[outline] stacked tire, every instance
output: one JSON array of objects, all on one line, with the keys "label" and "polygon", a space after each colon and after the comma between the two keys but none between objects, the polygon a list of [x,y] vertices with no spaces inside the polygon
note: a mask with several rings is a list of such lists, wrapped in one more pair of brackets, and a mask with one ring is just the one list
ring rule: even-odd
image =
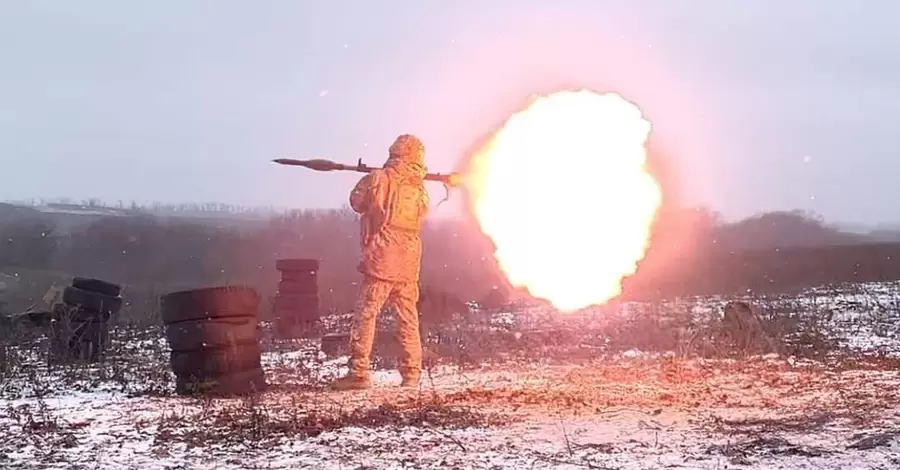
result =
[{"label": "stacked tire", "polygon": [[317,327],[320,319],[320,303],[318,295],[318,281],[319,261],[315,259],[282,259],[276,261],[276,268],[281,274],[277,295],[274,300],[272,313],[274,332],[276,337],[284,339],[293,338],[308,338],[318,335]]},{"label": "stacked tire", "polygon": [[53,306],[51,326],[51,357],[57,362],[79,361],[98,362],[105,356],[109,340],[109,324],[111,319],[118,314],[122,307],[121,286],[98,279],[75,277],[70,285],[63,290],[61,302]]},{"label": "stacked tire", "polygon": [[328,357],[334,357],[349,354],[349,350],[350,334],[346,333],[333,333],[324,335],[321,338],[320,350]]},{"label": "stacked tire", "polygon": [[161,298],[161,313],[170,350],[170,365],[176,377],[176,393],[183,395],[205,394],[218,395],[244,395],[265,391],[267,387],[265,374],[262,368],[258,316],[260,297],[254,289],[243,286],[221,286],[169,293]]}]

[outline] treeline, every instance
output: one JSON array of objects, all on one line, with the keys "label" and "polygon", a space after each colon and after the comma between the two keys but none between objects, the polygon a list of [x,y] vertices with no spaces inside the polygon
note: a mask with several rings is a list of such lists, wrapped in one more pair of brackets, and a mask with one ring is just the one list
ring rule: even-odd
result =
[{"label": "treeline", "polygon": [[[265,294],[272,295],[279,277],[274,268],[276,258],[309,257],[321,259],[320,288],[325,307],[345,311],[352,308],[360,276],[356,270],[359,255],[358,218],[347,209],[287,212],[257,224],[224,227],[193,222],[189,219],[146,215],[101,217],[76,230],[59,231],[47,214],[24,214],[0,220],[0,272],[47,272],[96,277],[135,286],[160,290],[226,283],[243,283],[255,286]],[[680,210],[661,214],[656,222],[651,247],[633,279],[625,283],[629,295],[640,296],[659,292],[659,283],[683,286],[689,278],[697,278],[698,259],[709,265],[709,253],[812,246],[836,246],[869,242],[868,236],[844,233],[829,227],[818,216],[801,212],[775,212],[758,215],[735,223],[726,223],[714,212],[707,210]],[[430,221],[424,232],[423,282],[432,289],[444,291],[467,301],[507,295],[508,290],[493,260],[491,242],[469,221]]]},{"label": "treeline", "polygon": [[[21,214],[0,223],[0,272],[17,273],[35,278],[42,273],[52,273],[95,277],[118,282],[135,289],[161,291],[227,283],[250,284],[269,296],[273,293],[279,279],[274,263],[279,258],[307,257],[321,259],[319,279],[323,306],[339,310],[352,308],[360,278],[356,268],[359,257],[358,217],[349,210],[310,210],[288,212],[259,223],[218,225],[194,222],[188,218],[141,215],[118,217],[101,217],[75,230],[57,230],[52,218],[43,213]],[[423,282],[460,297],[477,298],[488,293],[497,281],[496,272],[491,269],[491,247],[483,238],[468,236],[461,224],[449,222],[429,223],[423,235],[425,240]]]},{"label": "treeline", "polygon": [[16,206],[27,208],[34,208],[41,207],[59,209],[107,209],[159,214],[164,213],[173,213],[177,214],[190,213],[202,213],[220,215],[237,215],[270,216],[283,212],[273,207],[256,207],[231,204],[209,202],[205,203],[180,203],[176,204],[155,202],[151,203],[141,203],[134,201],[118,201],[112,204],[96,199],[90,199],[78,201],[67,199],[48,200],[44,199],[30,199],[23,201],[15,201]]},{"label": "treeline", "polygon": [[635,275],[623,283],[626,296],[645,298],[717,294],[776,293],[823,285],[862,282],[900,280],[900,265],[892,261],[900,258],[900,238],[897,233],[886,231],[863,233],[845,232],[830,226],[818,215],[802,211],[780,211],[764,213],[732,223],[725,223],[719,215],[705,208],[661,214],[656,222],[650,246]]}]

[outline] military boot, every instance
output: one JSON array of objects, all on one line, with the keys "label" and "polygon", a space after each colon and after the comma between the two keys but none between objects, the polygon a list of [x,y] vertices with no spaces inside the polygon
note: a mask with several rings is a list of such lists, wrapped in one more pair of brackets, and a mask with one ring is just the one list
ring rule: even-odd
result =
[{"label": "military boot", "polygon": [[414,388],[418,387],[420,380],[420,374],[409,374],[407,375],[403,375],[400,387],[405,388]]},{"label": "military boot", "polygon": [[400,387],[405,388],[417,388],[419,384],[419,377],[404,377],[401,382]]},{"label": "military boot", "polygon": [[372,387],[371,378],[368,376],[362,376],[351,374],[345,376],[334,381],[330,386],[331,389],[336,391],[365,390]]}]

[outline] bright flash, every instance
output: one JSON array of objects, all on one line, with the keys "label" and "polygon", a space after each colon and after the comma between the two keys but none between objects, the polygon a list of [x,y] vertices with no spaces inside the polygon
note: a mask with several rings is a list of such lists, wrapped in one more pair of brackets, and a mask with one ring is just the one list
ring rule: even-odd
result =
[{"label": "bright flash", "polygon": [[573,311],[592,305],[602,304],[621,293],[621,280],[634,273],[647,248],[651,225],[661,201],[660,187],[645,169],[646,151],[644,147],[652,128],[637,106],[615,93],[600,94],[585,90],[560,92],[536,98],[523,110],[511,116],[489,142],[474,155],[466,183],[472,197],[473,211],[483,232],[494,242],[498,264],[512,285],[527,288],[531,295],[548,300],[561,311]]}]

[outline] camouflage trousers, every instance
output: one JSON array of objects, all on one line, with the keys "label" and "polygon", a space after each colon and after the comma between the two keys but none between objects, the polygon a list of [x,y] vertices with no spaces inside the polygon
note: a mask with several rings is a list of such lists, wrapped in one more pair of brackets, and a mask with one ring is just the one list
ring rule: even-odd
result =
[{"label": "camouflage trousers", "polygon": [[419,293],[418,282],[400,283],[381,280],[367,276],[362,285],[355,312],[350,341],[350,376],[367,377],[370,373],[370,359],[376,328],[377,315],[386,304],[393,307],[397,316],[397,338],[402,350],[402,356],[399,369],[402,377],[418,377],[422,364],[422,351],[417,304]]}]

